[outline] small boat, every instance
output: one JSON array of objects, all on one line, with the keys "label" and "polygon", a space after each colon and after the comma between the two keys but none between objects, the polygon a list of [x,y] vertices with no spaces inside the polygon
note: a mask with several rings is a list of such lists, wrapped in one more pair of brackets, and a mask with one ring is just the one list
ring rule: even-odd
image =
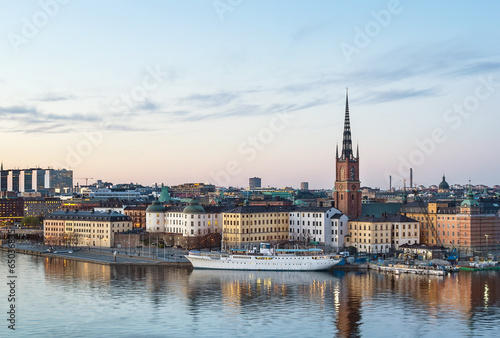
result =
[{"label": "small boat", "polygon": [[260,243],[259,250],[247,251],[234,251],[238,253],[211,252],[191,251],[185,256],[192,264],[194,269],[213,269],[236,270],[258,270],[281,271],[315,271],[328,270],[337,264],[342,260],[341,256],[325,254],[322,249],[280,249],[272,250],[270,243]]}]

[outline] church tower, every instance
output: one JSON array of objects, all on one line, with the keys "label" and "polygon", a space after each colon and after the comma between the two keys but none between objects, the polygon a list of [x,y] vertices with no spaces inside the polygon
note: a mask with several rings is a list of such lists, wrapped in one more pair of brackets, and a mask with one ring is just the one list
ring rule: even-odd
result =
[{"label": "church tower", "polygon": [[355,157],[353,153],[352,146],[350,123],[348,97],[348,93],[346,88],[346,98],[345,119],[342,146],[342,152],[339,157],[338,144],[336,151],[336,179],[333,194],[336,208],[352,219],[357,218],[361,216],[361,196],[359,172],[359,146]]}]

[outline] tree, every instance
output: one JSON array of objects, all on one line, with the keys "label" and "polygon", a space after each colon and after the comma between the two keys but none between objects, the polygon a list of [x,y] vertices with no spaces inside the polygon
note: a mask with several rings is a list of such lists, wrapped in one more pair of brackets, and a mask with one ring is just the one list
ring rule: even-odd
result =
[{"label": "tree", "polygon": [[21,225],[24,226],[40,226],[41,224],[40,220],[38,217],[34,217],[29,216],[22,218]]}]

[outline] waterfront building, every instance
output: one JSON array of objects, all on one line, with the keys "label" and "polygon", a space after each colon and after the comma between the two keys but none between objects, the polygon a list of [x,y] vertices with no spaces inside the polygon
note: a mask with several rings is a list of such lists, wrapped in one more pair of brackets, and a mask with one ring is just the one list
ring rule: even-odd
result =
[{"label": "waterfront building", "polygon": [[437,228],[437,213],[454,213],[455,209],[452,202],[444,202],[440,201],[430,202],[420,202],[416,201],[402,206],[400,210],[401,214],[411,218],[420,222],[420,244],[424,244],[430,246],[440,245],[436,230]]},{"label": "waterfront building", "polygon": [[339,157],[338,146],[336,152],[336,179],[333,194],[335,202],[335,207],[351,219],[361,216],[361,201],[362,199],[360,186],[359,165],[359,149],[358,147],[356,156],[354,156],[352,146],[350,123],[348,97],[346,92],[345,119],[341,154]]},{"label": "waterfront building", "polygon": [[231,248],[244,248],[249,249],[259,245],[262,242],[278,243],[288,242],[289,238],[289,228],[290,208],[282,206],[269,206],[265,207],[244,205],[228,210],[222,212],[223,232],[223,240],[226,247]]},{"label": "waterfront building", "polygon": [[438,214],[437,219],[437,229],[442,245],[448,248],[456,248],[468,255],[472,255],[476,252],[483,254],[489,253],[500,250],[500,215],[484,209],[480,202],[474,199],[472,191],[469,189],[468,196],[456,209],[456,213]]},{"label": "waterfront building", "polygon": [[445,202],[423,202],[420,204],[416,202],[403,206],[400,211],[403,214],[417,220],[421,223],[420,228],[420,238],[421,244],[443,246],[449,249],[459,249],[463,255],[484,254],[488,252],[496,251],[500,251],[500,225],[499,202],[494,200],[486,199],[476,200],[470,187],[466,198],[459,204],[453,201]]},{"label": "waterfront building", "polygon": [[155,233],[156,232],[161,233],[165,232],[165,214],[166,208],[156,199],[151,205],[147,207],[146,212],[146,222],[147,220],[146,231]]},{"label": "waterfront building", "polygon": [[306,243],[315,242],[329,246],[336,250],[344,247],[344,236],[347,235],[347,225],[348,217],[335,208],[331,207],[297,207],[294,211],[290,211],[289,222],[290,241]]},{"label": "waterfront building", "polygon": [[79,211],[59,211],[48,215],[44,221],[44,240],[46,245],[58,245],[91,246],[114,247],[114,234],[128,231],[133,229],[133,224],[131,218],[125,215],[113,212],[103,213],[99,212]]},{"label": "waterfront building", "polygon": [[261,178],[259,177],[252,177],[254,178],[249,178],[249,189],[252,190],[257,188],[261,188]]},{"label": "waterfront building", "polygon": [[170,233],[179,234],[185,237],[197,237],[209,235],[215,233],[221,233],[222,216],[221,212],[225,208],[218,206],[201,206],[197,200],[191,199],[187,205],[178,205],[167,207],[163,206],[157,199],[146,209],[146,230],[151,233]]},{"label": "waterfront building", "polygon": [[301,182],[300,186],[301,184],[301,186],[300,190],[304,191],[308,191],[309,190],[309,186],[308,184],[310,183],[306,182]]},{"label": "waterfront building", "polygon": [[62,193],[71,191],[73,187],[73,171],[64,169],[59,170],[53,169],[29,168],[31,169],[20,169],[0,170],[0,191],[11,191],[20,193],[24,192],[45,190],[51,193]]},{"label": "waterfront building", "polygon": [[419,222],[402,215],[393,215],[387,216],[385,215],[381,217],[366,216],[355,219],[349,221],[349,235],[346,239],[346,246],[353,246],[357,248],[358,252],[373,253],[387,253],[391,250],[399,250],[401,245],[410,245],[419,243]]}]

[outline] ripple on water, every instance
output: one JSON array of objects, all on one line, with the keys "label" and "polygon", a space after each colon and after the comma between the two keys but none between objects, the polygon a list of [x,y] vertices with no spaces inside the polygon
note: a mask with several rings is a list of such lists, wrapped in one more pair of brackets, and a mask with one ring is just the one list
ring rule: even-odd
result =
[{"label": "ripple on water", "polygon": [[133,336],[218,337],[222,335],[238,337],[259,336],[370,336],[405,337],[494,336],[500,326],[500,274],[472,274],[441,278],[427,278],[423,276],[396,276],[374,273],[312,273],[209,271],[194,271],[161,267],[109,267],[86,263],[18,255],[19,297],[19,335],[67,337],[72,336]]}]

